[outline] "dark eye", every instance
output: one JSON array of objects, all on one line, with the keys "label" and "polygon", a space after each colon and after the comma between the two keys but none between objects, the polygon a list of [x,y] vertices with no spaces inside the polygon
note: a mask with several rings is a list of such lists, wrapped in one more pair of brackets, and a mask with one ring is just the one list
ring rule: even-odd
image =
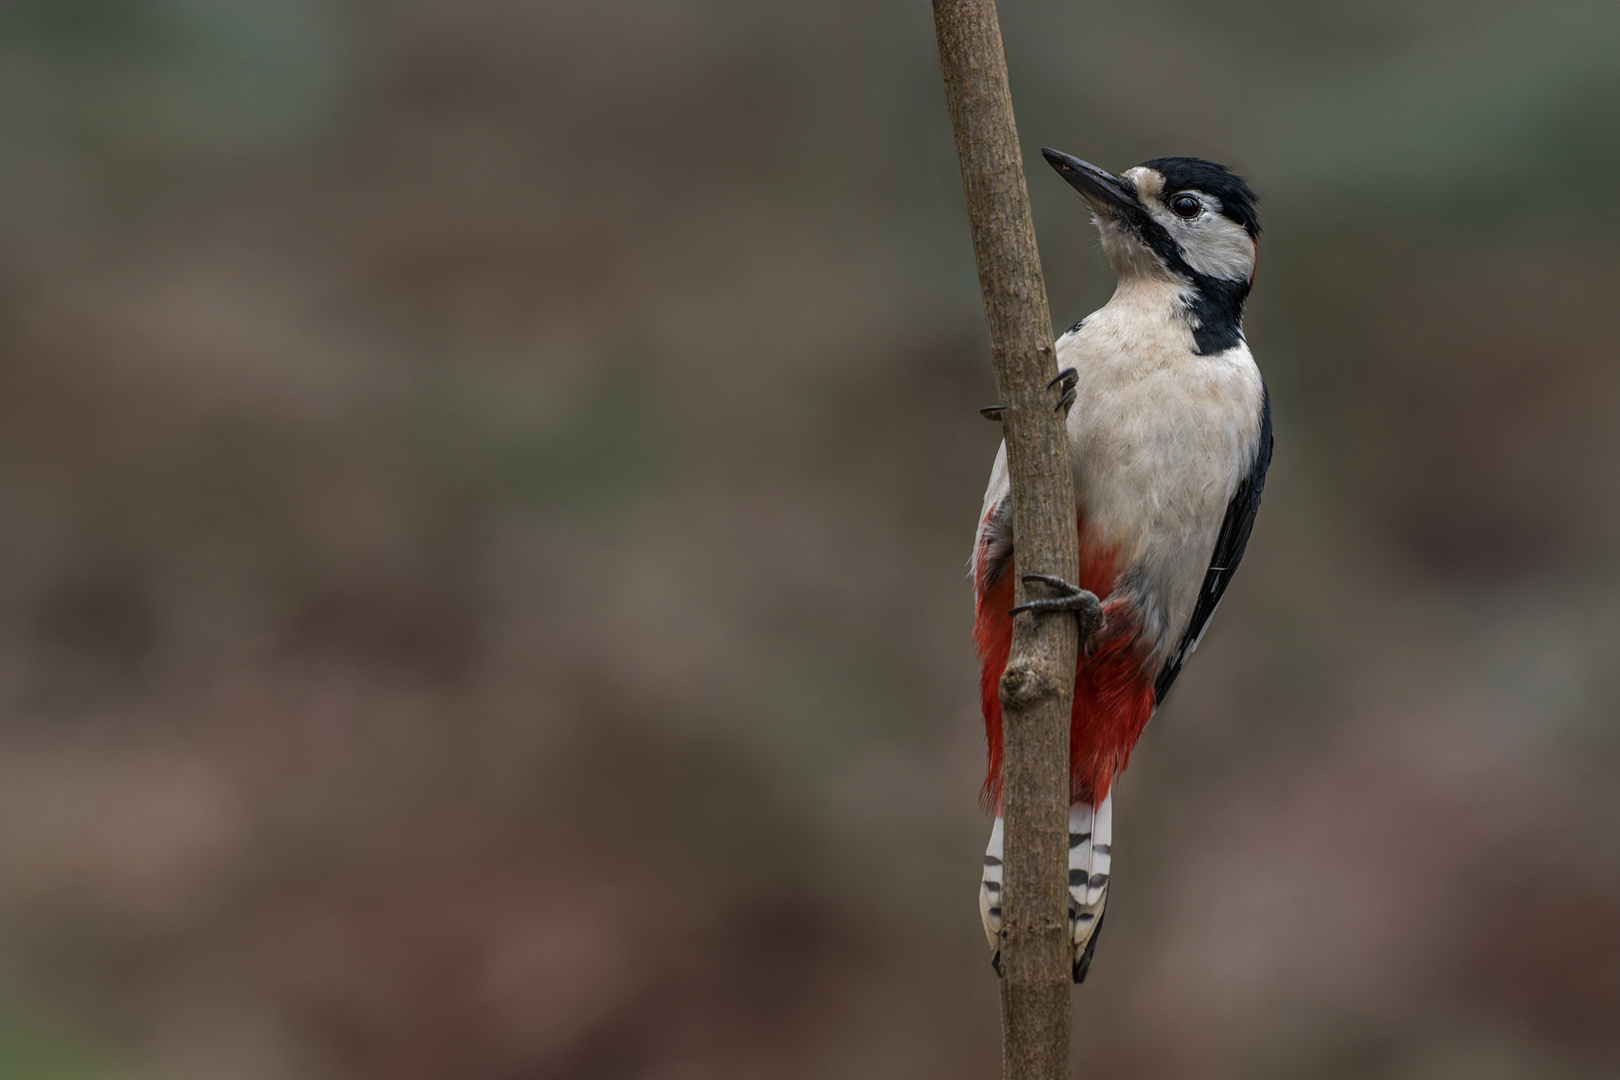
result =
[{"label": "dark eye", "polygon": [[1173,196],[1169,201],[1169,205],[1173,212],[1184,218],[1192,218],[1197,216],[1203,207],[1200,201],[1195,195],[1184,193]]}]

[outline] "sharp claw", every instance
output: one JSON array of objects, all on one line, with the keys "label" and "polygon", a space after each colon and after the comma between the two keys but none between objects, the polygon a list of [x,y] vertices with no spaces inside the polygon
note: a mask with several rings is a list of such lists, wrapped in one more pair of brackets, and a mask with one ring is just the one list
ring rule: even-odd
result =
[{"label": "sharp claw", "polygon": [[1047,389],[1051,389],[1063,383],[1067,386],[1072,386],[1078,379],[1077,370],[1073,367],[1062,369],[1047,385]]},{"label": "sharp claw", "polygon": [[1038,574],[1031,573],[1022,575],[1021,579],[1025,584],[1036,583],[1043,584],[1060,592],[1065,596],[1075,596],[1087,591],[1069,583],[1060,577],[1054,575]]},{"label": "sharp claw", "polygon": [[1001,952],[998,948],[994,953],[991,959],[991,964],[998,977],[1004,977],[1004,972],[1001,963]]},{"label": "sharp claw", "polygon": [[998,405],[982,407],[979,411],[981,416],[989,420],[1000,422],[1004,419],[1003,415],[1005,410],[1005,406]]},{"label": "sharp claw", "polygon": [[1076,390],[1071,386],[1064,394],[1058,403],[1055,411],[1067,413],[1072,406],[1076,399]]},{"label": "sharp claw", "polygon": [[1075,614],[1080,629],[1082,641],[1089,639],[1104,623],[1099,599],[1092,592],[1077,587],[1054,575],[1028,574],[1022,576],[1023,582],[1043,584],[1059,593],[1059,597],[1035,599],[1014,607],[1009,613],[1009,618],[1025,612],[1038,614],[1066,612]]}]

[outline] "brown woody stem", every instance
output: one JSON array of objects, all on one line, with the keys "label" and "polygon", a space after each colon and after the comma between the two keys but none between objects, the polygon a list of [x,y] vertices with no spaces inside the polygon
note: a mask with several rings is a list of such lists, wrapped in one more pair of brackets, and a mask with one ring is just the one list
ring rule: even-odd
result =
[{"label": "brown woody stem", "polygon": [[[956,144],[1004,421],[1014,513],[1015,550],[1019,575],[1041,573],[1070,578],[1078,567],[1075,504],[1062,418],[1048,385],[1057,373],[1048,303],[1035,241],[994,0],[934,0],[933,8],[944,86]],[[1067,1069],[1072,958],[1067,926],[1067,811],[1069,803],[1069,730],[1078,635],[1075,618],[1027,613],[1015,618],[1010,659],[999,688],[1003,712],[1003,810],[1005,821],[1002,966],[1003,1060],[1006,1080],[1065,1080]],[[1019,604],[1031,598],[1022,579],[1015,588]]]}]

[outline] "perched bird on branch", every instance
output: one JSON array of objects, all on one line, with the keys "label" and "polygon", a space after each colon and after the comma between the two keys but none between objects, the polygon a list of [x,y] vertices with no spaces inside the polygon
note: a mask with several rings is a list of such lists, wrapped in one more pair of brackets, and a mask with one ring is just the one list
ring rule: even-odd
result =
[{"label": "perched bird on branch", "polygon": [[[1139,736],[1197,646],[1246,549],[1273,449],[1268,394],[1242,332],[1242,316],[1257,264],[1256,196],[1242,179],[1220,165],[1194,158],[1161,158],[1116,175],[1048,148],[1043,156],[1086,200],[1119,283],[1109,303],[1058,337],[1054,408],[1067,410],[1080,554],[1073,579],[1029,575],[1024,580],[1051,594],[1013,610],[1017,555],[1004,443],[993,467],[971,560],[976,600],[975,633],[990,761],[982,800],[996,812],[979,897],[985,928],[998,963],[1003,825],[1001,817],[1002,718],[997,686],[1009,657],[1013,617],[1027,610],[1033,618],[1075,611],[1093,631],[1080,642],[1071,726],[1070,917],[1076,983],[1085,979],[1107,900],[1112,829],[1111,787]],[[999,420],[1001,406],[984,413]]]}]

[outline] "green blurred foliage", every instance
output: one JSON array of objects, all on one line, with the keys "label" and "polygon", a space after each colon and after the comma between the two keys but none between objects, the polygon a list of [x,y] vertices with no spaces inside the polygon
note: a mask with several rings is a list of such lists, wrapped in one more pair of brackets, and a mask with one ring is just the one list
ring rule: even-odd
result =
[{"label": "green blurred foliage", "polygon": [[0,1012],[0,1072],[7,1076],[35,1080],[109,1080],[122,1074],[115,1070],[93,1050],[84,1036],[68,1032],[17,1013]]}]

